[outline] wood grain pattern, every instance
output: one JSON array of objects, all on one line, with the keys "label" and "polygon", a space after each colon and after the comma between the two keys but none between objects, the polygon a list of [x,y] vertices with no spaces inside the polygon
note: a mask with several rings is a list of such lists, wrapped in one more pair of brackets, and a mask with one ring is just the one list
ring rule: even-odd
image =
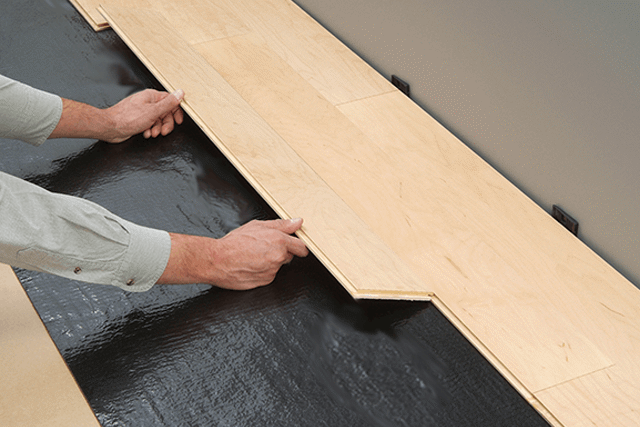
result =
[{"label": "wood grain pattern", "polygon": [[289,146],[235,91],[212,67],[172,30],[171,26],[156,12],[143,10],[127,11],[111,8],[103,10],[112,26],[134,50],[142,60],[166,86],[183,88],[187,94],[185,98],[185,108],[265,200],[284,218],[301,217],[306,219],[300,236],[314,253],[354,296],[373,295],[378,290],[394,289],[415,299],[429,299],[431,294],[426,286],[420,283],[399,259]]},{"label": "wood grain pattern", "polygon": [[[411,226],[415,233],[432,243],[421,251],[406,251],[384,239],[415,270],[425,258],[447,270],[457,288],[440,287],[435,281],[437,301],[442,299],[483,344],[535,395],[537,400],[566,426],[597,425],[601,426],[639,425],[640,404],[630,396],[638,396],[640,366],[636,361],[640,352],[640,323],[637,312],[640,301],[640,292],[581,242],[568,233],[514,187],[471,152],[433,119],[398,95],[386,95],[339,106],[341,110],[384,151],[389,161],[406,151],[402,173],[412,170],[413,165],[424,170],[423,198],[440,207],[422,211],[426,222],[441,230]],[[526,348],[532,352],[528,355],[517,353]],[[562,377],[573,378],[565,383]]]},{"label": "wood grain pattern", "polygon": [[382,77],[290,0],[266,0],[262,1],[242,0],[216,0],[226,4],[245,20],[246,25],[257,34],[261,35],[271,49],[283,59],[326,98],[335,105],[395,90],[388,80]]},{"label": "wood grain pattern", "polygon": [[[209,2],[200,0],[186,0],[178,3],[173,0],[143,0],[133,5],[126,0],[73,0],[71,1],[96,30],[108,28],[109,24],[97,10],[99,6],[150,8],[160,13],[187,42],[196,43],[244,33],[246,28],[263,36],[271,49],[279,55],[335,105],[395,90],[388,80],[381,76],[291,1],[273,0],[218,0]],[[324,67],[316,67],[319,61],[323,61]],[[311,43],[316,49],[307,48]]]},{"label": "wood grain pattern", "polygon": [[564,418],[572,420],[570,425],[581,426],[600,426],[637,427],[640,423],[640,413],[638,409],[638,398],[640,394],[639,377],[636,370],[631,371],[615,366],[571,381],[541,392],[537,394],[537,398],[547,406],[552,412],[563,414]]},{"label": "wood grain pattern", "polygon": [[9,266],[0,263],[0,344],[0,425],[6,427],[41,426],[45,427],[91,426],[100,427],[98,422],[27,296],[17,278]]},{"label": "wood grain pattern", "polygon": [[[411,156],[440,179],[441,187],[425,186],[425,198],[443,206],[442,217],[431,222],[443,224],[449,235],[435,238],[440,247],[432,250],[440,256],[440,266],[450,263],[453,267],[447,272],[458,279],[451,282],[462,286],[457,289],[437,288],[435,292],[462,320],[535,395],[545,396],[541,401],[568,425],[582,425],[583,419],[575,414],[599,411],[608,414],[595,425],[628,425],[630,414],[638,414],[638,404],[631,401],[629,392],[640,385],[640,366],[636,361],[640,351],[640,327],[637,312],[640,302],[640,292],[582,243],[564,230],[514,187],[489,168],[431,118],[399,97],[385,95],[339,107],[391,157],[400,149],[397,144],[415,139],[416,149]],[[530,366],[528,358],[506,357],[501,351],[506,345],[514,350],[528,348],[540,361]],[[593,379],[621,369],[627,373],[626,384],[613,380],[592,385]],[[578,375],[576,353],[592,360],[581,366],[586,372],[600,364],[609,367],[584,375]],[[418,264],[423,254],[403,254],[401,249],[386,241],[413,268],[412,256]],[[565,401],[571,408],[551,404],[559,391],[564,390]],[[573,404],[568,390],[583,388],[577,395],[583,396]],[[587,385],[607,395],[609,399],[602,399],[587,391]],[[576,376],[568,382],[559,381],[562,375]],[[545,339],[547,344],[528,346]],[[576,340],[582,344],[582,350],[576,350]],[[464,223],[469,224],[464,232],[459,231]],[[455,244],[449,241],[459,235]],[[566,351],[565,359],[558,350]],[[612,411],[612,402],[619,403]],[[456,226],[453,218],[460,218]]]},{"label": "wood grain pattern", "polygon": [[[534,299],[527,296],[532,284],[523,279],[468,226],[452,216],[448,205],[458,200],[447,190],[452,187],[459,189],[457,175],[444,168],[436,174],[424,172],[430,165],[428,146],[434,147],[433,129],[421,138],[412,138],[396,128],[393,111],[411,114],[392,102],[404,103],[405,98],[398,94],[389,94],[342,106],[353,115],[358,111],[363,127],[359,128],[257,38],[251,34],[198,45],[197,49],[260,115],[394,251],[405,259],[423,280],[442,291],[441,295],[451,298],[451,290],[459,293],[460,286],[474,289],[468,296],[477,300],[476,307],[455,305],[456,309],[465,308],[463,322],[477,336],[532,390],[538,390],[610,366],[611,362],[581,333],[564,321],[560,312],[550,310],[543,294]],[[511,288],[484,289],[477,284],[485,283],[479,275],[466,277],[453,267],[454,262],[480,269],[491,265],[492,283],[507,283]],[[510,328],[500,328],[500,333],[474,321],[474,317],[485,317],[489,309],[495,324],[509,324]],[[450,258],[446,261],[424,242],[446,242],[442,249]],[[442,266],[450,268],[443,277],[455,277],[461,286],[437,279],[433,271],[443,271]],[[391,137],[372,128],[373,122],[384,123],[386,116]],[[419,185],[433,176],[445,176],[449,182],[436,181],[431,186]],[[461,249],[470,245],[477,254],[469,260]],[[566,369],[554,370],[547,367],[565,362]],[[477,157],[468,150],[457,156],[475,156],[469,162],[477,161]],[[539,328],[540,320],[556,327]],[[360,106],[364,103],[376,107],[374,112]],[[424,121],[417,109],[413,121]],[[466,199],[473,199],[473,195],[461,195]],[[460,231],[451,235],[453,228]]]},{"label": "wood grain pattern", "polygon": [[[553,220],[419,108],[405,101],[400,94],[390,94],[339,107],[382,150],[387,160],[406,181],[417,180],[430,183],[416,189],[403,189],[403,194],[389,195],[386,203],[404,205],[401,210],[410,216],[412,233],[406,233],[403,239],[415,239],[414,244],[396,240],[369,224],[419,275],[424,260],[437,263],[452,279],[453,287],[434,282],[436,293],[462,320],[533,392],[611,365],[611,361],[590,336],[590,328],[579,325],[565,314],[566,309],[548,294],[567,280],[584,284],[582,274],[561,279],[556,277],[555,269],[570,254],[579,253],[599,264],[591,251],[555,224]],[[513,210],[513,204],[519,208],[514,219],[500,212]],[[576,297],[567,292],[562,302],[576,301]],[[545,249],[544,237],[550,241]],[[420,241],[431,243],[420,247]],[[542,270],[533,275],[530,270]]]},{"label": "wood grain pattern", "polygon": [[[227,7],[223,7],[217,2],[204,2],[200,0],[182,0],[178,2],[167,0],[137,0],[134,6],[138,8],[150,8],[159,13],[175,28],[183,39],[190,43],[197,43],[245,33],[249,31],[238,17]],[[95,31],[101,31],[110,27],[108,22],[98,10],[101,5],[116,7],[132,7],[132,2],[128,0],[70,0],[71,2],[92,27]]]}]

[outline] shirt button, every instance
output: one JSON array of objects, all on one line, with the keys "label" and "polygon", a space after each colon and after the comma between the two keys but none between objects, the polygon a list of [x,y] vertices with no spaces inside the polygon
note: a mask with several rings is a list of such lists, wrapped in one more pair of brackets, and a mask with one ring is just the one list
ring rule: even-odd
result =
[{"label": "shirt button", "polygon": [[126,283],[127,286],[131,286],[135,284],[135,280],[133,279],[129,279]]},{"label": "shirt button", "polygon": [[78,274],[83,270],[80,267],[76,267],[74,270],[75,275],[76,274]]}]

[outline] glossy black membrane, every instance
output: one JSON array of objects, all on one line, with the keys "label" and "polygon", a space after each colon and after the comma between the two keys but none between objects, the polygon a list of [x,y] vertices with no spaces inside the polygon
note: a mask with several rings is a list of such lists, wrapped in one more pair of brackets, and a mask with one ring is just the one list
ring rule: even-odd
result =
[{"label": "glossy black membrane", "polygon": [[[142,294],[127,293],[113,287],[86,284],[18,269],[19,278],[103,426],[141,426],[160,425],[211,426],[215,425],[252,426],[543,426],[547,424],[430,303],[355,302],[312,255],[285,267],[271,286],[248,292],[224,291],[204,285],[156,287]],[[0,168],[53,191],[85,197],[136,223],[167,230],[219,237],[250,219],[276,218],[272,212],[190,120],[169,136],[150,141],[138,137],[119,146],[88,140],[53,140],[38,148],[12,141],[0,140]],[[65,0],[4,0],[0,17],[0,73],[52,92],[99,106],[109,106],[136,89],[160,86],[111,30],[96,34]]]}]

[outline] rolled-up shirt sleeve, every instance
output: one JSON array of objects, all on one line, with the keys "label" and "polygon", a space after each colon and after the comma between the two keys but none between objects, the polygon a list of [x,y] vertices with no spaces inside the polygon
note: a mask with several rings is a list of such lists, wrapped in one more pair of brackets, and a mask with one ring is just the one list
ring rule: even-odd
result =
[{"label": "rolled-up shirt sleeve", "polygon": [[129,291],[146,291],[154,285],[162,274],[168,262],[171,246],[170,236],[167,232],[137,225],[118,217],[104,208],[87,200],[51,192],[13,176],[0,172],[0,261],[16,267],[45,272],[85,282],[114,285]]},{"label": "rolled-up shirt sleeve", "polygon": [[59,122],[62,114],[62,99],[57,95],[42,91],[0,75],[0,137],[20,140],[36,146],[41,145],[51,134]]}]

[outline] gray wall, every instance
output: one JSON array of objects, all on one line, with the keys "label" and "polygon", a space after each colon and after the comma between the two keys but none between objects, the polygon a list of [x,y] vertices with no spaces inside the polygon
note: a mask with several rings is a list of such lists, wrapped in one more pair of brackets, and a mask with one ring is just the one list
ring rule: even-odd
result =
[{"label": "gray wall", "polygon": [[640,227],[637,222],[640,205],[637,188],[640,166],[640,2],[593,0],[294,0],[306,11],[387,78],[394,73],[410,84],[414,100],[548,212],[557,204],[579,221],[581,239],[636,285],[640,285],[639,245]]}]

